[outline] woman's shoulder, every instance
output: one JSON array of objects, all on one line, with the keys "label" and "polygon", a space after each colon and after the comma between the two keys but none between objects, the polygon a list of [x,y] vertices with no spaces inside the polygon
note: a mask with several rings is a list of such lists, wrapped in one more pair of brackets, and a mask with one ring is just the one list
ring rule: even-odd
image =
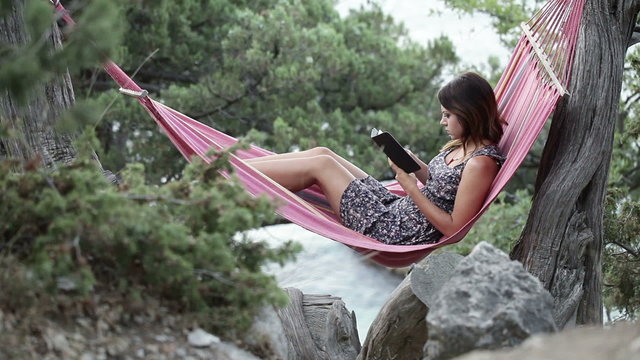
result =
[{"label": "woman's shoulder", "polygon": [[502,153],[497,145],[491,144],[484,147],[473,153],[470,160],[474,158],[474,162],[486,161],[490,161],[495,162],[499,167],[503,164],[506,158]]},{"label": "woman's shoulder", "polygon": [[472,157],[467,161],[465,166],[465,170],[470,170],[467,172],[478,172],[479,174],[483,174],[488,172],[492,172],[498,169],[501,164],[495,159],[491,156],[484,154],[479,154]]}]

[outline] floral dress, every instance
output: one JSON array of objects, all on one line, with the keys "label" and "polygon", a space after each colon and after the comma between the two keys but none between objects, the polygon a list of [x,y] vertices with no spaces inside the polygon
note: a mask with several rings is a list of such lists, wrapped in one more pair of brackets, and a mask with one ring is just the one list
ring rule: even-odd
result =
[{"label": "floral dress", "polygon": [[[429,222],[409,196],[400,196],[392,193],[378,181],[370,177],[354,179],[347,187],[342,196],[340,204],[340,216],[343,224],[347,227],[384,243],[398,245],[411,245],[433,243],[442,237],[441,233]],[[463,162],[450,168],[446,163],[445,157],[454,149],[445,150],[432,159],[428,164],[429,176],[427,183],[420,191],[433,203],[448,213],[452,212],[457,191],[465,165],[472,158],[476,156],[488,156],[495,160],[500,167],[505,159],[496,145],[489,145],[475,152]]]}]

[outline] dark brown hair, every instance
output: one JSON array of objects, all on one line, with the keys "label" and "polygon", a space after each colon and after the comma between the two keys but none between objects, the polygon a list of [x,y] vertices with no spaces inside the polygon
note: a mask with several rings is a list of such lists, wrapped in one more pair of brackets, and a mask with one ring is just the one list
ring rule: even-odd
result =
[{"label": "dark brown hair", "polygon": [[458,117],[460,123],[464,130],[461,139],[453,140],[447,143],[442,150],[466,144],[467,140],[479,142],[485,139],[497,144],[502,136],[504,122],[501,118],[497,108],[497,103],[494,92],[490,84],[481,76],[472,72],[465,72],[446,84],[438,93],[438,100],[443,107]]}]

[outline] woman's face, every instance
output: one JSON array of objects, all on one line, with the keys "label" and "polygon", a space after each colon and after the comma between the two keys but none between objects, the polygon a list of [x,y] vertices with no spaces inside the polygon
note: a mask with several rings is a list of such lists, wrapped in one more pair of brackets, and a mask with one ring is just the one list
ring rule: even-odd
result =
[{"label": "woman's face", "polygon": [[462,138],[464,133],[464,129],[457,116],[449,111],[445,108],[441,106],[441,110],[442,116],[440,121],[440,125],[442,125],[449,136],[453,140]]}]

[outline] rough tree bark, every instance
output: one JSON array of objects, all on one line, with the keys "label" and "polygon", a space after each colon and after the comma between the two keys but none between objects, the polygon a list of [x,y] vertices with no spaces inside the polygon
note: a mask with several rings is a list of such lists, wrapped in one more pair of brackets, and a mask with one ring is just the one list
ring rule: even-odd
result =
[{"label": "rough tree bark", "polygon": [[[0,139],[0,158],[10,158],[18,160],[30,160],[40,156],[44,165],[48,167],[55,167],[55,163],[69,163],[75,156],[76,152],[72,144],[73,136],[69,134],[62,134],[55,130],[53,125],[63,111],[74,103],[74,94],[69,74],[66,73],[48,83],[33,89],[29,103],[25,106],[19,106],[7,91],[0,95],[0,123],[8,123],[11,128],[15,129],[20,136],[13,139]],[[21,45],[27,43],[30,39],[25,30],[23,15],[24,5],[24,0],[15,0],[13,11],[4,19],[0,19],[0,42],[11,45]],[[53,24],[49,39],[52,50],[61,48],[61,34],[57,25]]]},{"label": "rough tree bark", "polygon": [[[78,134],[62,133],[56,130],[54,125],[64,111],[75,103],[74,93],[70,75],[68,71],[46,83],[31,89],[28,105],[19,106],[8,92],[0,93],[0,125],[7,125],[16,131],[19,137],[6,139],[0,138],[0,159],[6,158],[24,162],[39,159],[43,166],[50,169],[55,169],[57,165],[70,163],[76,156],[76,150],[72,142]],[[10,46],[18,46],[26,43],[31,39],[25,30],[24,17],[24,0],[14,0],[11,12],[4,18],[0,18],[0,43]],[[52,52],[62,47],[62,35],[58,25],[52,22],[50,34],[48,34],[49,44]],[[110,171],[103,168],[96,153],[92,153],[93,159],[97,167],[111,183],[118,183],[118,178]]]},{"label": "rough tree bark", "polygon": [[612,150],[612,144],[621,90],[625,54],[632,37],[640,5],[640,0],[586,0],[573,69],[570,95],[561,101],[553,117],[551,128],[541,161],[536,184],[532,208],[525,228],[511,255],[523,263],[527,270],[538,277],[555,298],[555,320],[560,328],[575,321],[580,324],[602,324],[602,270],[601,257],[603,242],[603,204]]},{"label": "rough tree bark", "polygon": [[289,305],[276,311],[283,326],[285,334],[290,346],[288,359],[297,360],[354,360],[360,351],[361,347],[357,331],[355,313],[349,313],[341,299],[328,295],[321,295],[303,294],[299,289],[291,288],[286,288],[290,301]]}]

